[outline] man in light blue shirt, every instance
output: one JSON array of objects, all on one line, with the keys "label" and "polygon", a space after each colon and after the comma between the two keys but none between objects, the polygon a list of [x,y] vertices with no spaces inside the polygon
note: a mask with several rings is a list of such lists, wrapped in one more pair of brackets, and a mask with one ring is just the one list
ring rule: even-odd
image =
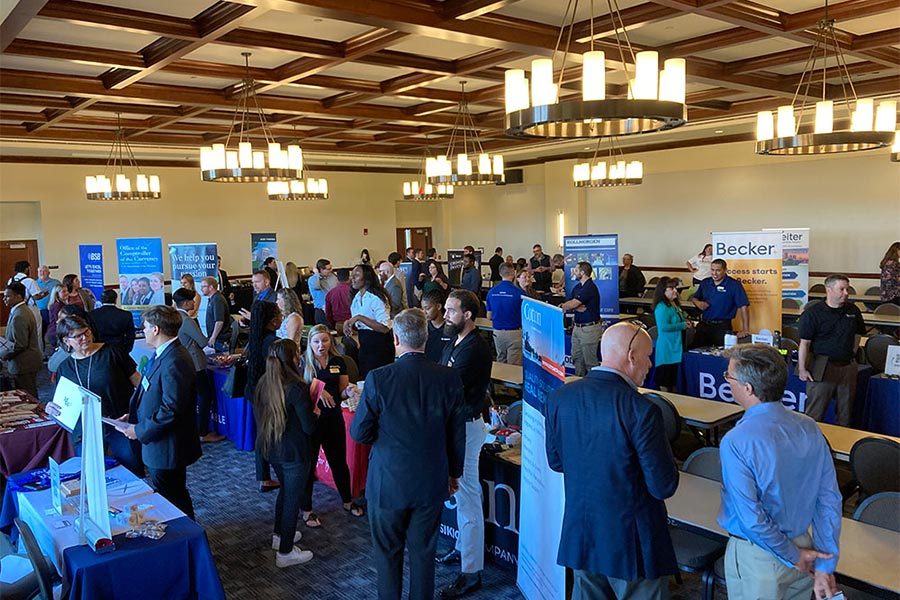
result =
[{"label": "man in light blue shirt", "polygon": [[767,344],[738,345],[729,352],[729,366],[724,376],[730,385],[734,400],[747,411],[735,427],[723,438],[720,451],[723,477],[722,499],[718,522],[731,536],[724,559],[729,600],[776,598],[788,600],[808,600],[813,589],[817,599],[830,598],[837,592],[834,573],[838,559],[838,543],[841,527],[842,501],[828,444],[814,420],[784,407],[781,401],[787,380],[787,368],[781,355]]},{"label": "man in light blue shirt", "polygon": [[321,257],[316,263],[316,272],[307,280],[315,311],[315,324],[321,324],[330,327],[325,311],[325,298],[328,292],[339,284],[337,278],[333,273],[333,267],[330,261]]}]

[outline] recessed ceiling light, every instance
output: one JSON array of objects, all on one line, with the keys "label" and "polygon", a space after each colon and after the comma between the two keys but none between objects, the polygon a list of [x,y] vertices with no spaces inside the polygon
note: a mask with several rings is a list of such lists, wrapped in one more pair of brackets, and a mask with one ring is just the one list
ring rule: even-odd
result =
[{"label": "recessed ceiling light", "polygon": [[725,133],[724,132],[724,130],[718,129],[714,131],[714,133],[719,134]]}]

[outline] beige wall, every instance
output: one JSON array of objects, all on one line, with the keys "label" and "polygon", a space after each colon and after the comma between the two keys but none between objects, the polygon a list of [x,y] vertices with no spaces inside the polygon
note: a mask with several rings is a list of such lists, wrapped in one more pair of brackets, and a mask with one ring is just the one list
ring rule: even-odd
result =
[{"label": "beige wall", "polygon": [[530,255],[532,243],[542,243],[547,254],[557,253],[557,213],[565,213],[566,233],[619,233],[621,250],[635,254],[638,265],[677,266],[706,242],[711,231],[805,226],[812,227],[811,269],[874,273],[887,245],[900,238],[900,166],[890,163],[885,152],[818,158],[757,157],[746,143],[644,153],[645,183],[634,188],[578,190],[571,186],[572,160],[525,167],[524,184],[458,188],[454,200],[425,203],[397,202],[404,176],[367,173],[329,173],[330,200],[310,203],[279,203],[267,201],[263,184],[204,184],[194,169],[159,169],[165,198],[155,202],[106,204],[86,201],[83,196],[83,177],[97,170],[89,167],[0,164],[0,233],[4,239],[39,238],[42,262],[60,265],[62,271],[76,271],[78,243],[103,243],[109,284],[115,279],[115,238],[120,237],[163,237],[163,244],[217,241],[226,268],[235,274],[249,272],[249,233],[276,231],[280,258],[307,265],[324,255],[337,264],[355,263],[360,248],[367,247],[377,260],[395,249],[397,227],[431,226],[439,253],[468,244],[484,247],[489,255],[497,244],[516,257]]}]

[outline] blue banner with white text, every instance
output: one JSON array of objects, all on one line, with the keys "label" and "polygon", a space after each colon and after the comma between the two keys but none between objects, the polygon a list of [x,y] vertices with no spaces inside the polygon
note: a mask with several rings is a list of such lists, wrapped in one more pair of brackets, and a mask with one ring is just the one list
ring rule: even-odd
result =
[{"label": "blue banner with white text", "polygon": [[116,240],[119,271],[119,280],[122,307],[132,312],[136,326],[140,326],[140,314],[148,305],[165,304],[165,296],[163,268],[163,255],[161,238],[127,238]]},{"label": "blue banner with white text", "polygon": [[275,233],[251,233],[251,266],[252,272],[262,269],[265,261],[271,257],[277,258],[277,242]]},{"label": "blue banner with white text", "polygon": [[568,298],[577,283],[576,267],[579,262],[589,262],[593,269],[593,280],[600,294],[600,313],[602,318],[616,318],[620,314],[618,288],[618,234],[601,234],[597,235],[564,236],[564,254],[566,274],[566,294]]},{"label": "blue banner with white text", "polygon": [[89,289],[93,292],[94,296],[99,299],[104,289],[104,274],[102,250],[102,245],[98,244],[84,244],[79,246],[80,272],[80,278],[82,287]]}]

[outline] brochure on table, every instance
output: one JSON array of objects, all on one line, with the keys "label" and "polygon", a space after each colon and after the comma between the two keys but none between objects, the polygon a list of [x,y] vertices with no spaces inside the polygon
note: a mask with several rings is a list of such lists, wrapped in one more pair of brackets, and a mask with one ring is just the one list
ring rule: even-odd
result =
[{"label": "brochure on table", "polygon": [[563,312],[557,307],[529,298],[523,298],[522,309],[523,347],[523,395],[520,518],[517,585],[527,600],[563,600],[565,596],[565,569],[556,563],[564,506],[563,476],[549,469],[546,453],[543,406],[548,394],[563,384],[565,375],[563,364],[565,359]]}]

